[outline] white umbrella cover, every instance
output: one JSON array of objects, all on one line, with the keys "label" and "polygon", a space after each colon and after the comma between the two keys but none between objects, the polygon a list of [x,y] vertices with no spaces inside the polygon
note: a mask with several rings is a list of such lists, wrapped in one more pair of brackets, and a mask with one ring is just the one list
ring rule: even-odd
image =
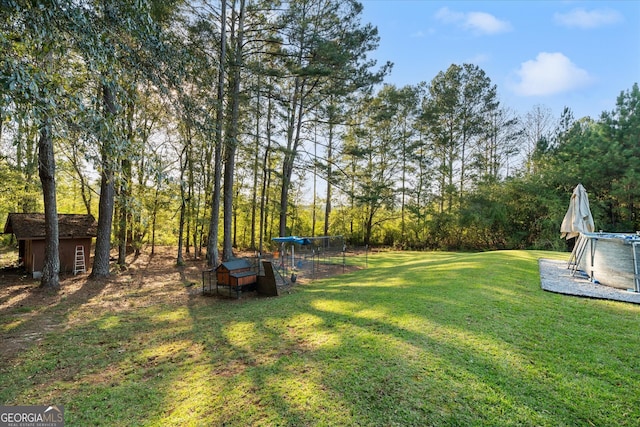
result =
[{"label": "white umbrella cover", "polygon": [[581,233],[589,232],[593,232],[595,229],[593,218],[590,210],[587,192],[580,183],[575,188],[572,194],[568,210],[564,218],[560,229],[561,233],[561,237],[565,237],[567,240],[571,238],[576,237]]}]

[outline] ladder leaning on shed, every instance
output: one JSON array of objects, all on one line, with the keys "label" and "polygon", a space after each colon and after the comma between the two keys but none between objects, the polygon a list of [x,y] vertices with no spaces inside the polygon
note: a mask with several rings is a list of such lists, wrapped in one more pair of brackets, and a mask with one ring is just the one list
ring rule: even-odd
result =
[{"label": "ladder leaning on shed", "polygon": [[75,249],[75,257],[73,273],[75,275],[78,273],[86,273],[85,257],[84,250],[84,245],[78,245]]}]

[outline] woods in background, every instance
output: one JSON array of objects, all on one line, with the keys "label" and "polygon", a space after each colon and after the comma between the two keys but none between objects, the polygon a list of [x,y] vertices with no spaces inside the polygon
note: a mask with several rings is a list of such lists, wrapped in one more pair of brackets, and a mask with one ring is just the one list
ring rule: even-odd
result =
[{"label": "woods in background", "polygon": [[[0,213],[44,211],[51,219],[59,212],[97,213],[99,228],[93,276],[108,276],[110,246],[119,247],[118,264],[124,266],[126,252],[159,243],[177,245],[176,261],[206,252],[211,266],[232,256],[234,248],[267,250],[272,237],[286,235],[343,235],[353,244],[381,244],[404,248],[456,249],[563,248],[558,229],[573,187],[580,181],[589,193],[597,228],[609,231],[639,230],[640,94],[637,84],[621,93],[614,108],[597,118],[574,118],[568,107],[558,119],[540,104],[521,116],[500,103],[498,89],[481,68],[472,64],[455,64],[415,85],[400,87],[383,84],[392,64],[377,64],[368,57],[379,43],[376,27],[360,21],[362,5],[355,1],[322,0],[140,1],[8,0],[0,5]],[[48,281],[56,281],[54,264]]]}]

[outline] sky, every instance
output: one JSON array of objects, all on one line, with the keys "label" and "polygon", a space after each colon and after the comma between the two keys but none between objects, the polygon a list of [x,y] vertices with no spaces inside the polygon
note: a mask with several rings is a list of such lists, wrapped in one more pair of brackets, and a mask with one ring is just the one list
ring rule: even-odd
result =
[{"label": "sky", "polygon": [[640,0],[612,1],[455,1],[399,0],[360,0],[363,5],[362,23],[370,23],[378,28],[380,39],[378,50],[370,54],[380,65],[390,60],[394,65],[384,82],[400,86],[428,83],[441,71],[445,71],[452,64],[472,63],[481,68],[496,86],[501,105],[524,115],[536,106],[548,107],[557,119],[568,106],[576,119],[587,116],[597,119],[603,111],[614,111],[617,96],[623,91],[630,90],[635,82],[640,84]]}]

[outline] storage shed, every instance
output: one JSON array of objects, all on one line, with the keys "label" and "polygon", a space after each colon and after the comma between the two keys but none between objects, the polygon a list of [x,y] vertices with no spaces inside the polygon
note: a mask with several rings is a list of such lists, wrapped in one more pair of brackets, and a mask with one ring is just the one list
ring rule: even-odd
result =
[{"label": "storage shed", "polygon": [[[41,272],[44,264],[45,244],[45,217],[43,213],[9,213],[4,229],[4,234],[14,234],[18,242],[19,250],[19,262],[24,266],[28,273]],[[92,240],[97,234],[97,223],[92,215],[80,214],[58,214],[59,238],[60,272],[73,273],[76,256],[76,248],[80,246],[84,255],[86,268],[90,267],[88,263]]]}]

